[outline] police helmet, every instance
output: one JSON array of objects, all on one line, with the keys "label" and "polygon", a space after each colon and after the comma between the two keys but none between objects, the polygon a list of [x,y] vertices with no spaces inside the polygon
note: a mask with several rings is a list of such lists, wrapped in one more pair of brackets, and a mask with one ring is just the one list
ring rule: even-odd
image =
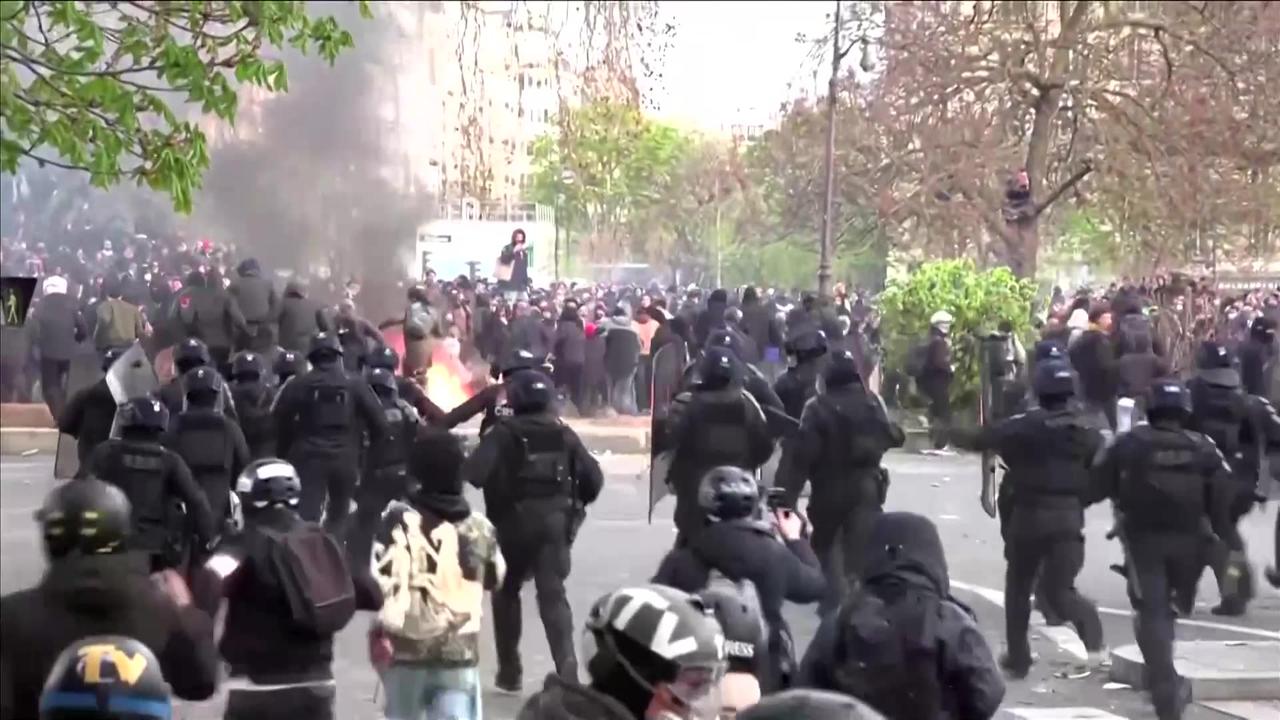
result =
[{"label": "police helmet", "polygon": [[1236,356],[1230,349],[1218,343],[1211,341],[1203,341],[1197,349],[1195,360],[1197,376],[1214,385],[1230,387],[1237,387],[1240,383],[1240,377],[1236,365]]},{"label": "police helmet", "polygon": [[251,463],[241,472],[236,481],[235,490],[239,496],[245,509],[256,510],[271,506],[281,506],[294,507],[298,504],[301,491],[301,482],[293,465],[286,461],[278,458],[262,458]]},{"label": "police helmet", "polygon": [[828,388],[841,387],[860,381],[860,372],[856,359],[850,350],[837,350],[831,354],[831,358],[825,370],[824,379]]},{"label": "police helmet", "polygon": [[367,380],[370,385],[376,392],[383,393],[395,393],[398,389],[396,378],[392,371],[386,368],[380,367],[369,369],[366,374]]},{"label": "police helmet", "polygon": [[1176,378],[1165,378],[1154,380],[1148,393],[1147,402],[1147,415],[1166,414],[1183,415],[1190,414],[1192,407],[1190,394],[1184,385]]},{"label": "police helmet", "polygon": [[733,332],[726,328],[720,328],[710,332],[707,341],[707,347],[720,347],[728,350],[733,353],[735,357],[740,358],[743,356],[741,342],[738,336]]},{"label": "police helmet", "polygon": [[517,349],[508,355],[498,367],[501,377],[506,378],[524,370],[542,369],[545,365],[545,357],[540,357],[525,349]]},{"label": "police helmet", "polygon": [[804,360],[819,357],[828,351],[828,344],[826,334],[821,330],[814,328],[803,328],[786,340],[786,353],[796,356],[800,360]]},{"label": "police helmet", "polygon": [[117,360],[129,350],[128,346],[121,346],[117,347],[112,347],[108,348],[103,352],[102,363],[101,367],[104,372],[108,371],[115,362]]},{"label": "police helmet", "polygon": [[233,379],[249,382],[253,382],[261,379],[265,371],[265,360],[261,354],[250,351],[243,351],[236,354],[232,360],[231,375]]},{"label": "police helmet", "polygon": [[741,376],[736,357],[730,350],[720,347],[709,347],[698,362],[697,371],[701,388],[712,390],[725,387],[739,380]]},{"label": "police helmet", "polygon": [[730,466],[720,466],[708,471],[702,478],[699,484],[698,495],[698,504],[712,521],[729,521],[753,516],[759,506],[760,497],[758,484],[752,475],[741,468]]},{"label": "police helmet", "polygon": [[108,554],[125,551],[124,544],[131,531],[131,508],[128,498],[120,488],[93,477],[69,481],[52,489],[35,517],[41,527],[47,553],[51,558],[59,558],[75,552],[82,554]]},{"label": "police helmet", "polygon": [[539,370],[525,370],[508,378],[506,388],[507,403],[516,414],[540,412],[553,404],[555,397],[554,383]]},{"label": "police helmet", "polygon": [[273,363],[273,371],[277,377],[278,381],[282,383],[292,377],[305,371],[306,361],[299,353],[291,350],[281,350],[277,355]]},{"label": "police helmet", "polygon": [[189,402],[197,398],[204,399],[211,397],[215,398],[222,393],[223,383],[220,373],[214,368],[202,366],[194,368],[186,372],[182,378],[184,393]]},{"label": "police helmet", "polygon": [[366,357],[366,366],[370,368],[381,368],[394,372],[399,369],[400,363],[400,359],[398,354],[394,348],[386,345],[379,345]]},{"label": "police helmet", "polygon": [[165,404],[153,396],[148,395],[131,399],[120,408],[117,415],[117,421],[122,429],[142,429],[159,432],[166,430],[169,423],[169,410]]},{"label": "police helmet", "polygon": [[724,317],[725,321],[730,324],[736,325],[742,321],[743,317],[742,311],[736,307],[730,307],[725,310]]},{"label": "police helmet", "polygon": [[1070,363],[1059,360],[1046,360],[1036,364],[1033,380],[1033,389],[1037,396],[1043,397],[1056,396],[1070,396],[1074,394],[1075,384],[1075,377]]},{"label": "police helmet", "polygon": [[1056,339],[1044,339],[1039,341],[1034,345],[1033,354],[1036,362],[1048,360],[1068,360],[1067,352],[1060,341]]},{"label": "police helmet", "polygon": [[329,332],[319,332],[312,337],[307,355],[307,359],[313,363],[317,363],[321,360],[339,358],[343,353],[342,345],[337,335]]},{"label": "police helmet", "polygon": [[196,367],[212,365],[212,359],[208,348],[204,342],[196,338],[186,338],[180,342],[173,352],[173,363],[179,375],[183,374]]},{"label": "police helmet", "polygon": [[[618,589],[599,598],[593,605],[587,618],[583,640],[588,672],[595,682],[607,682],[612,678],[638,685],[651,692],[660,684],[690,709],[693,717],[714,717],[719,711],[719,684],[725,669],[722,631],[709,607],[698,597],[667,586],[652,584]],[[681,638],[681,642],[670,642],[674,638]]]},{"label": "police helmet", "polygon": [[101,635],[81,638],[63,650],[56,660],[46,682],[39,701],[40,720],[168,720],[172,715],[171,691],[163,676],[161,665],[150,649],[140,641],[129,637]]}]

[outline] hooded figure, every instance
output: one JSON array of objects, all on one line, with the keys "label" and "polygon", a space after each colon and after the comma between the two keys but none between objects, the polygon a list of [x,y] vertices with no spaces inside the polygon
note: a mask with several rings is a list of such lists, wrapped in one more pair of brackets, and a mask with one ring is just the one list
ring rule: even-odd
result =
[{"label": "hooded figure", "polygon": [[694,335],[698,348],[704,347],[712,330],[723,327],[725,323],[724,317],[728,304],[728,295],[724,289],[717,289],[711,293],[708,299],[706,308],[698,315],[694,325]]},{"label": "hooded figure", "polygon": [[893,720],[916,718],[988,718],[994,716],[1004,696],[1006,685],[970,610],[951,597],[946,557],[934,522],[914,513],[892,512],[881,515],[868,542],[863,588],[824,620],[802,662],[800,685],[852,694]]},{"label": "hooded figure", "polygon": [[306,355],[309,348],[311,338],[318,333],[332,330],[331,322],[322,305],[318,302],[308,297],[305,283],[297,279],[290,279],[286,285],[279,313],[279,341],[282,348]]},{"label": "hooded figure", "polygon": [[276,325],[279,312],[279,299],[271,280],[262,277],[258,261],[251,257],[240,263],[237,269],[237,277],[231,283],[228,290],[235,299],[250,331],[239,339],[239,348],[261,353],[269,352],[275,345]]}]

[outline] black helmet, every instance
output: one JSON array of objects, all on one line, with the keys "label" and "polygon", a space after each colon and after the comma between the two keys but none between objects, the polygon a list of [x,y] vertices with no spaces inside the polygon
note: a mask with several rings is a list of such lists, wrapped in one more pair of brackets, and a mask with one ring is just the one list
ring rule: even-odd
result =
[{"label": "black helmet", "polygon": [[525,370],[510,376],[506,382],[506,390],[507,402],[513,412],[519,414],[540,412],[553,405],[555,398],[554,384],[545,374],[538,370]]},{"label": "black helmet", "polygon": [[184,393],[189,402],[196,398],[207,399],[211,397],[216,398],[222,393],[223,383],[220,373],[214,368],[202,366],[187,371],[182,378]]},{"label": "black helmet", "polygon": [[545,357],[540,357],[524,349],[517,349],[508,355],[498,368],[502,377],[507,378],[523,370],[541,370],[546,364]]},{"label": "black helmet", "polygon": [[598,599],[589,611],[584,638],[589,672],[594,682],[614,677],[632,681],[652,693],[660,683],[694,711],[697,717],[712,716],[719,711],[718,687],[725,668],[721,628],[708,607],[699,597],[663,585],[644,585],[619,589]]},{"label": "black helmet", "polygon": [[1238,387],[1240,383],[1240,377],[1236,365],[1236,356],[1230,349],[1218,343],[1211,341],[1203,341],[1197,350],[1195,359],[1197,371],[1196,375],[1211,384],[1228,387]]},{"label": "black helmet", "polygon": [[256,510],[271,506],[281,506],[294,507],[298,504],[301,491],[301,482],[293,465],[286,461],[278,458],[263,458],[250,463],[240,474],[236,481],[235,490],[247,510]]},{"label": "black helmet", "polygon": [[101,367],[104,372],[108,371],[115,362],[117,360],[129,350],[128,346],[109,347],[103,352],[102,363]]},{"label": "black helmet", "polygon": [[291,350],[281,350],[277,355],[273,363],[273,371],[281,383],[292,377],[305,371],[306,359],[296,352]]},{"label": "black helmet", "polygon": [[329,332],[319,332],[312,337],[306,358],[314,364],[323,359],[334,359],[342,356],[343,352],[341,343],[337,335]]},{"label": "black helmet", "polygon": [[396,393],[398,389],[396,378],[393,372],[387,368],[379,367],[368,369],[366,376],[368,382],[375,392],[384,393]]},{"label": "black helmet", "polygon": [[231,377],[236,380],[252,382],[261,379],[265,371],[265,360],[261,354],[250,351],[242,351],[233,357],[231,371]]},{"label": "black helmet", "polygon": [[720,389],[740,380],[741,374],[736,356],[730,350],[720,347],[709,347],[698,362],[697,373],[702,388],[710,390]]},{"label": "black helmet", "polygon": [[797,718],[808,720],[885,720],[884,716],[862,701],[844,693],[812,689],[793,689],[782,692],[770,694],[762,698],[760,702],[739,712],[736,716],[738,720],[793,720]]},{"label": "black helmet", "polygon": [[730,466],[720,466],[708,471],[699,482],[698,497],[699,505],[709,518],[716,521],[728,521],[751,517],[756,511],[759,505],[759,487],[753,476],[741,468]]},{"label": "black helmet", "polygon": [[74,552],[85,554],[117,553],[125,550],[124,543],[131,531],[131,508],[128,498],[120,488],[92,477],[67,482],[54,488],[45,499],[43,506],[36,514],[36,520],[41,526],[47,552],[52,559],[62,557]]},{"label": "black helmet", "polygon": [[153,396],[148,395],[131,399],[120,408],[117,417],[118,423],[122,429],[142,429],[161,432],[167,429],[169,422],[169,411],[165,404]]},{"label": "black helmet", "polygon": [[742,321],[743,317],[742,311],[736,307],[730,307],[725,310],[724,317],[725,322],[735,326]]},{"label": "black helmet", "polygon": [[368,368],[383,368],[394,372],[399,369],[400,363],[400,359],[398,354],[394,348],[386,345],[380,345],[369,353],[365,361]]},{"label": "black helmet", "polygon": [[842,387],[860,381],[860,372],[856,359],[851,351],[842,349],[834,351],[831,355],[824,374],[825,383],[828,388]]},{"label": "black helmet", "polygon": [[212,365],[211,355],[205,343],[197,338],[186,338],[180,342],[173,352],[173,361],[178,374],[183,375],[190,370],[196,367]]},{"label": "black helmet", "polygon": [[1066,350],[1058,339],[1045,339],[1036,342],[1033,350],[1035,361],[1054,360],[1067,360],[1068,356]]},{"label": "black helmet", "polygon": [[164,678],[160,663],[150,649],[140,641],[129,637],[101,635],[81,638],[63,650],[57,658],[47,679],[39,703],[41,720],[169,720],[172,712],[170,689]]},{"label": "black helmet", "polygon": [[1074,394],[1075,386],[1075,377],[1070,363],[1060,360],[1044,360],[1036,364],[1033,382],[1033,390],[1039,397],[1058,396],[1069,396]]},{"label": "black helmet", "polygon": [[707,348],[714,347],[724,348],[729,351],[737,358],[741,359],[743,355],[743,350],[740,337],[733,332],[726,328],[720,328],[711,331],[708,335],[707,344]]},{"label": "black helmet", "polygon": [[819,357],[827,352],[828,348],[827,339],[825,333],[818,329],[811,327],[803,327],[785,341],[786,353],[796,356],[801,361]]},{"label": "black helmet", "polygon": [[1154,380],[1148,393],[1147,402],[1147,414],[1162,414],[1166,413],[1183,415],[1190,414],[1192,407],[1190,394],[1182,383],[1176,378],[1165,378]]}]

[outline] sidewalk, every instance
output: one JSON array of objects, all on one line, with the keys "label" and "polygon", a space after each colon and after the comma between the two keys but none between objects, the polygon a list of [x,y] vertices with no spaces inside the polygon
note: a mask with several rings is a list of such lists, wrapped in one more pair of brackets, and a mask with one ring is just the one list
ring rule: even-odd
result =
[{"label": "sidewalk", "polygon": [[[1280,699],[1280,641],[1190,641],[1175,644],[1175,665],[1178,672],[1191,682],[1194,700],[1198,702],[1220,700],[1238,701]],[[1111,651],[1111,679],[1138,688],[1144,687],[1144,663],[1138,647],[1132,643]]]}]

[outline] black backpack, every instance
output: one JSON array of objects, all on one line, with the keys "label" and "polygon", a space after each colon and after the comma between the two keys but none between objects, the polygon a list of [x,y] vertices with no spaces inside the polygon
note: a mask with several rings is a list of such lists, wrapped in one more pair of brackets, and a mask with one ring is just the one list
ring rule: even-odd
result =
[{"label": "black backpack", "polygon": [[281,590],[287,606],[291,623],[298,632],[320,636],[330,636],[341,630],[356,613],[355,587],[345,553],[331,535],[315,524],[307,523],[284,533],[259,526],[258,531],[267,540],[265,556],[269,571]]},{"label": "black backpack", "polygon": [[1136,313],[1122,316],[1117,327],[1117,348],[1121,356],[1134,353],[1145,353],[1153,351],[1153,333],[1150,319],[1142,314]]},{"label": "black backpack", "polygon": [[941,713],[943,704],[939,653],[933,630],[938,620],[941,600],[931,595],[909,592],[893,606],[889,606],[873,593],[860,588],[840,608],[834,673],[835,689],[863,700],[889,718],[937,718]]}]

